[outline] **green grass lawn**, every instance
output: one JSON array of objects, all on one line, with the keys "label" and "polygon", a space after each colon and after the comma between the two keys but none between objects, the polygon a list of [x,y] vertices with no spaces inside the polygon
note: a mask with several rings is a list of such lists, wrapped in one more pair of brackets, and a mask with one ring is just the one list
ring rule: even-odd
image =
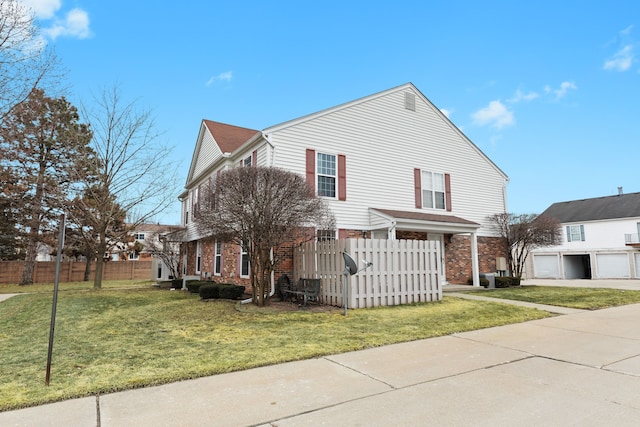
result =
[{"label": "green grass lawn", "polygon": [[593,310],[616,306],[636,303],[640,303],[640,291],[597,288],[556,287],[550,286],[528,286],[490,290],[477,295],[497,298],[514,300],[581,309]]},{"label": "green grass lawn", "polygon": [[[198,296],[179,291],[158,290],[148,286],[137,289],[122,289],[126,284],[104,287],[117,289],[90,290],[89,283],[85,288],[62,285],[58,300],[57,317],[50,387],[44,386],[52,299],[51,286],[36,293],[20,295],[0,303],[0,411],[82,396],[151,385],[372,347],[541,318],[549,316],[546,312],[504,304],[473,301],[447,297],[440,302],[393,307],[350,310],[346,318],[340,310],[331,312],[285,311],[247,306],[231,301],[201,301]],[[23,292],[37,290],[30,287],[21,287]],[[15,292],[12,287],[0,292]]]}]

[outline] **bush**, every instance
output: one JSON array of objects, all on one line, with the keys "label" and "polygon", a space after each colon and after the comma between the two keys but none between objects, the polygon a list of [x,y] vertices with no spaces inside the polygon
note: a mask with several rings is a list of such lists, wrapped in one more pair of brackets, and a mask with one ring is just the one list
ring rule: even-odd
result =
[{"label": "bush", "polygon": [[520,286],[521,282],[521,278],[519,277],[511,277],[511,286]]},{"label": "bush", "polygon": [[495,279],[495,287],[498,288],[507,288],[511,286],[512,282],[512,278],[507,276],[496,276]]},{"label": "bush", "polygon": [[205,284],[199,287],[199,295],[202,299],[206,299],[219,298],[220,296],[220,285],[213,283],[211,284]]},{"label": "bush", "polygon": [[220,284],[204,282],[200,284],[198,293],[202,299],[230,299],[235,300],[242,296],[245,290],[244,286],[241,286],[233,284]]},{"label": "bush", "polygon": [[226,299],[230,299],[234,300],[237,299],[243,295],[245,289],[244,286],[237,285],[233,284],[225,284],[220,286],[220,298]]},{"label": "bush", "polygon": [[183,280],[180,278],[178,279],[172,279],[171,282],[171,288],[176,289],[181,289],[182,287]]},{"label": "bush", "polygon": [[187,289],[190,293],[199,293],[200,286],[201,287],[205,285],[206,285],[214,283],[210,281],[187,281],[186,285]]}]

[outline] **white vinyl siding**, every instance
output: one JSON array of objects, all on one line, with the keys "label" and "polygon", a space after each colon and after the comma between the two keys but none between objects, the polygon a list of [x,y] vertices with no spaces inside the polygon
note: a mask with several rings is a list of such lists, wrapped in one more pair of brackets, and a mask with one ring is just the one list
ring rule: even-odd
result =
[{"label": "white vinyl siding", "polygon": [[567,225],[566,228],[566,232],[567,242],[585,241],[584,225]]},{"label": "white vinyl siding", "polygon": [[407,110],[404,105],[405,89],[401,88],[367,100],[352,103],[324,114],[318,114],[309,119],[296,121],[265,130],[276,148],[275,165],[305,175],[305,149],[312,149],[319,153],[342,153],[348,160],[346,176],[348,200],[343,202],[336,200],[327,200],[335,216],[338,228],[356,229],[369,224],[369,208],[415,210],[415,195],[413,183],[414,168],[435,163],[438,171],[445,171],[453,177],[451,190],[452,214],[484,225],[480,232],[491,234],[487,217],[498,212],[505,212],[504,188],[507,178],[479,150],[459,133],[434,106],[416,93],[416,112]]}]

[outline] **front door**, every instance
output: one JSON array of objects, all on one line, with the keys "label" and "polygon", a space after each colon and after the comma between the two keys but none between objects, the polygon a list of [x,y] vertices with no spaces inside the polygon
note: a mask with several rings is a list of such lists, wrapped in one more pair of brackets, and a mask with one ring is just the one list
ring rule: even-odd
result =
[{"label": "front door", "polygon": [[440,249],[440,258],[438,268],[438,274],[440,278],[440,284],[445,286],[446,282],[445,254],[444,247],[445,249],[444,240],[444,234],[437,234],[427,233],[427,240],[438,241]]}]

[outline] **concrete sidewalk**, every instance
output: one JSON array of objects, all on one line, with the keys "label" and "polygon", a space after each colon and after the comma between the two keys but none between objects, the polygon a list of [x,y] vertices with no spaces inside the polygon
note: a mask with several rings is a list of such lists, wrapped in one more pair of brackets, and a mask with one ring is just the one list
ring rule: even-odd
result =
[{"label": "concrete sidewalk", "polygon": [[534,321],[295,362],[141,389],[68,401],[22,410],[0,413],[0,426],[281,426],[406,426],[427,425],[450,426],[637,426],[640,422],[640,304],[595,311],[587,311]]}]

